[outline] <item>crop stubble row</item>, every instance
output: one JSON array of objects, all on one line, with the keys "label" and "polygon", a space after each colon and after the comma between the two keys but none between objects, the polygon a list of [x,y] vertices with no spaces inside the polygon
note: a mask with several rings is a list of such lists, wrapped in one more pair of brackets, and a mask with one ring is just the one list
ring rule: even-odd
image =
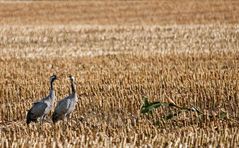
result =
[{"label": "crop stubble row", "polygon": [[93,25],[98,24],[104,25],[113,24],[127,25],[154,24],[162,25],[175,24],[212,24],[216,23],[225,24],[234,24],[238,23],[239,13],[238,14],[239,3],[235,0],[203,0],[199,1],[181,0],[166,0],[149,1],[145,0],[141,1],[108,1],[103,0],[101,1],[53,1],[55,2],[50,1],[20,2],[2,1],[0,7],[0,18],[1,16],[0,24],[15,25],[42,25],[63,24],[67,25],[72,24],[74,25],[79,24],[89,24]]},{"label": "crop stubble row", "polygon": [[17,58],[60,57],[68,57],[91,56],[106,54],[110,54],[141,51],[143,53],[151,51],[156,52],[161,52],[176,51],[174,52],[211,51],[217,50],[230,51],[237,50],[239,46],[238,37],[239,39],[239,27],[236,25],[191,25],[177,26],[179,25],[162,27],[158,26],[124,26],[100,25],[96,26],[84,25],[66,26],[55,25],[51,26],[27,26],[23,27],[13,26],[3,26],[1,30],[0,43],[1,51],[0,56],[3,58],[9,58],[13,57]]}]

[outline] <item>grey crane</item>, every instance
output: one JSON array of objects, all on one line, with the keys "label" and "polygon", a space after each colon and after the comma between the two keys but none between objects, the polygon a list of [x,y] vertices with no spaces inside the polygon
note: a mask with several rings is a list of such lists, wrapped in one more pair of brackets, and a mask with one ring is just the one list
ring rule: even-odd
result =
[{"label": "grey crane", "polygon": [[56,97],[55,96],[55,92],[53,86],[54,81],[58,78],[57,77],[54,73],[51,77],[50,75],[50,90],[49,95],[42,99],[38,101],[33,103],[33,105],[29,111],[28,111],[27,115],[27,119],[26,123],[29,124],[31,122],[37,122],[37,119],[40,118],[41,123],[42,123],[44,119],[51,109],[52,107],[53,101],[54,101]]},{"label": "grey crane", "polygon": [[68,119],[70,115],[74,110],[76,105],[76,104],[78,100],[78,98],[76,90],[76,86],[75,79],[74,77],[70,75],[69,78],[71,82],[71,86],[72,92],[70,95],[59,101],[54,111],[52,118],[53,123],[55,123],[60,120],[64,120],[66,116]]}]

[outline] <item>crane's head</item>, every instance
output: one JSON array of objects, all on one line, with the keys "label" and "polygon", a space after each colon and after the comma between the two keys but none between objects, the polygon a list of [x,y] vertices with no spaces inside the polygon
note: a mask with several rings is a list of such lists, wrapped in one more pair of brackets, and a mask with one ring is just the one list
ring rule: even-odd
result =
[{"label": "crane's head", "polygon": [[75,77],[74,77],[71,75],[69,75],[69,79],[73,82],[75,82]]},{"label": "crane's head", "polygon": [[51,83],[52,82],[57,79],[57,77],[54,73],[50,78]]}]

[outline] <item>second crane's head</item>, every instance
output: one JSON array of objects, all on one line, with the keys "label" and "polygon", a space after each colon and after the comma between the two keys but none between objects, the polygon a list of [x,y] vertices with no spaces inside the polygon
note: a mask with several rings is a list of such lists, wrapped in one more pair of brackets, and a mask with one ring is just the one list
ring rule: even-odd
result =
[{"label": "second crane's head", "polygon": [[75,77],[74,77],[71,75],[69,75],[69,78],[71,82],[75,82]]},{"label": "second crane's head", "polygon": [[51,83],[55,81],[56,79],[57,81],[57,77],[54,73],[50,78],[50,81]]}]

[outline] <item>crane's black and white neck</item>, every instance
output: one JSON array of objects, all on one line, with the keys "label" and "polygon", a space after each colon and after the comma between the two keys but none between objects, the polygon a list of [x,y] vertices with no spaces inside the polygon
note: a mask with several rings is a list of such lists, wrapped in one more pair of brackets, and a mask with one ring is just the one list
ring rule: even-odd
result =
[{"label": "crane's black and white neck", "polygon": [[55,95],[54,90],[54,85],[53,84],[56,79],[57,81],[57,77],[54,73],[50,78],[50,95],[49,93],[50,97],[50,98],[54,98]]},{"label": "crane's black and white neck", "polygon": [[76,93],[76,87],[75,78],[74,77],[70,75],[69,78],[71,82],[71,87],[73,95],[74,94]]}]

